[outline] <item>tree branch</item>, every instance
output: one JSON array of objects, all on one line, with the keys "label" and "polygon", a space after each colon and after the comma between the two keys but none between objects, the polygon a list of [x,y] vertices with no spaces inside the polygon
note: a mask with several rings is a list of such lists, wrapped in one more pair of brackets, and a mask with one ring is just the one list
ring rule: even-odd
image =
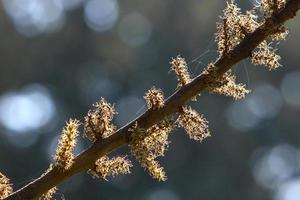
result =
[{"label": "tree branch", "polygon": [[[62,170],[55,167],[50,170],[35,180],[31,182],[22,188],[16,191],[4,200],[27,200],[36,199],[53,187],[70,177],[80,172],[85,171],[92,167],[97,159],[114,151],[119,148],[123,147],[129,143],[130,133],[129,129],[137,122],[138,126],[146,129],[159,122],[168,116],[178,111],[179,108],[192,98],[207,88],[209,83],[210,78],[209,75],[202,74],[193,79],[193,81],[183,87],[168,98],[163,107],[157,110],[149,110],[144,113],[123,127],[118,130],[110,137],[94,143],[86,150],[76,157],[74,163],[70,169],[66,170]],[[216,75],[220,77],[240,61],[250,56],[251,52],[264,40],[269,36],[275,33],[282,24],[296,15],[296,13],[300,8],[300,0],[290,0],[282,10],[270,18],[266,19],[266,21],[252,33],[246,36],[241,42],[241,43],[232,50],[216,60],[214,64],[217,68]]]}]

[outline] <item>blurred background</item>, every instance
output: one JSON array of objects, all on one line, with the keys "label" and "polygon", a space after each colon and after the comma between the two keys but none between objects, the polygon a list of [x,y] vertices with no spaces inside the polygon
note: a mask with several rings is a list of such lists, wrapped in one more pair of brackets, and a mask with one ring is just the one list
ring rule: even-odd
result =
[{"label": "blurred background", "polygon": [[[114,104],[119,114],[115,119],[116,125],[121,126],[145,111],[144,93],[154,85],[163,89],[166,96],[171,95],[176,87],[176,77],[168,71],[170,59],[179,55],[185,57],[189,65],[191,74],[196,75],[210,62],[217,58],[216,47],[214,41],[215,23],[219,18],[225,5],[225,1],[209,0],[190,0],[186,1],[174,0],[129,1],[113,0],[1,0],[0,7],[0,68],[0,170],[10,178],[15,190],[42,174],[52,160],[61,130],[68,118],[77,118],[82,120],[92,104],[103,97]],[[154,180],[137,164],[132,170],[132,174],[109,179],[108,181],[93,179],[85,172],[75,176],[61,185],[55,199],[79,200],[83,199],[178,200],[219,200],[223,199],[242,200],[260,199],[269,200],[299,200],[300,196],[300,73],[299,66],[300,16],[288,23],[291,32],[287,39],[279,45],[279,52],[282,57],[282,67],[271,73],[266,68],[252,65],[247,61],[240,62],[233,71],[238,77],[238,81],[246,84],[252,91],[245,100],[234,101],[230,98],[204,93],[194,105],[209,120],[212,137],[200,143],[189,140],[184,131],[179,130],[171,135],[171,143],[165,157],[161,159],[169,178],[166,182],[160,183]],[[82,137],[76,150],[77,154],[91,144]],[[245,10],[253,6],[254,1],[246,1],[238,0],[238,4]],[[129,151],[125,148],[119,152]]]}]

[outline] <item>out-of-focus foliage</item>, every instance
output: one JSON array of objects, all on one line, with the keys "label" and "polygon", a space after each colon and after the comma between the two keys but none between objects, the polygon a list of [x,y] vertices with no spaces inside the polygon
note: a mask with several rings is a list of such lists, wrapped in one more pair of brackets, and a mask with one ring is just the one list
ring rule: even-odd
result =
[{"label": "out-of-focus foliage", "polygon": [[[143,112],[147,107],[143,97],[144,93],[154,85],[163,90],[165,96],[170,95],[176,88],[176,78],[168,73],[170,60],[179,54],[185,58],[192,75],[197,75],[218,56],[214,39],[216,24],[225,5],[225,1],[197,0],[182,1],[178,0],[125,1],[111,0],[2,0],[0,6],[0,67],[0,171],[9,177],[15,188],[42,174],[52,160],[61,130],[68,118],[79,118],[83,122],[83,117],[95,102],[102,96],[114,103],[117,113],[115,123],[120,127]],[[299,60],[300,22],[299,17],[289,23],[290,35],[282,43],[278,51],[282,58],[282,66],[276,72],[269,72],[265,68],[254,66],[247,61],[240,62],[233,71],[239,82],[244,82],[252,92],[241,101],[234,101],[230,98],[203,93],[193,107],[203,113],[209,122],[212,136],[200,144],[187,139],[182,129],[170,135],[172,141],[162,162],[168,175],[168,181],[161,183],[156,182],[136,164],[131,173],[106,181],[91,178],[86,174],[81,174],[72,178],[61,186],[55,197],[59,199],[62,194],[68,199],[144,199],[148,200],[253,199],[296,200],[300,195],[300,125],[299,121],[300,109],[300,81]],[[89,145],[87,138],[78,141],[77,153]],[[236,1],[244,9],[252,7],[254,1],[240,1]]]}]

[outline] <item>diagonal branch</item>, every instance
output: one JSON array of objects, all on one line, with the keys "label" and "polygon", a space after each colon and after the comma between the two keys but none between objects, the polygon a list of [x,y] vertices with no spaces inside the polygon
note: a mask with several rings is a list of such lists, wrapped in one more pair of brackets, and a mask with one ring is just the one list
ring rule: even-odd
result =
[{"label": "diagonal branch", "polygon": [[[164,106],[157,110],[148,110],[137,118],[118,130],[111,136],[95,143],[86,150],[76,157],[74,163],[70,169],[66,170],[62,170],[54,167],[50,170],[41,176],[15,192],[4,200],[27,200],[36,199],[53,187],[59,184],[68,178],[80,172],[88,170],[98,158],[108,154],[128,144],[130,133],[129,129],[137,122],[140,128],[148,128],[164,119],[166,117],[178,111],[179,108],[192,98],[207,88],[211,79],[210,75],[202,74],[193,79],[190,83],[184,86],[179,90],[170,96],[166,101]],[[296,13],[300,8],[300,0],[289,0],[284,8],[273,16],[267,20],[252,33],[246,36],[235,48],[216,60],[214,64],[217,68],[215,76],[220,77],[234,66],[238,62],[250,56],[251,52],[264,40],[269,36],[276,33],[282,24],[296,15]]]}]

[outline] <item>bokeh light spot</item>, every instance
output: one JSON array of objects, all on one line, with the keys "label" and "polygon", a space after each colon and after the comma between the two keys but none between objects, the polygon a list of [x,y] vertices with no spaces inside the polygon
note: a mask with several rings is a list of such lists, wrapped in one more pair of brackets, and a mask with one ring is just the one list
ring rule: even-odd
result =
[{"label": "bokeh light spot", "polygon": [[118,2],[115,0],[90,0],[85,3],[84,10],[85,20],[88,27],[95,31],[100,32],[106,31],[109,30],[114,27],[119,15],[119,9]]},{"label": "bokeh light spot", "polygon": [[294,147],[290,145],[286,144],[281,144],[270,149],[266,151],[256,158],[253,169],[253,173],[256,183],[261,186],[265,188],[271,189],[275,189],[275,188],[286,180],[290,178],[298,171],[299,171],[298,167],[297,158],[299,155],[299,151]]},{"label": "bokeh light spot", "polygon": [[140,46],[146,43],[150,38],[152,31],[152,27],[148,19],[140,13],[134,12],[124,17],[121,22],[119,28],[118,32],[121,39],[124,43],[130,46],[137,47],[135,46]]},{"label": "bokeh light spot", "polygon": [[252,93],[244,100],[237,102],[233,102],[228,108],[226,113],[226,117],[230,126],[240,131],[247,131],[258,126],[261,121],[267,119],[273,118],[278,114],[281,109],[282,105],[282,98],[279,91],[270,84],[262,84],[254,89]]},{"label": "bokeh light spot", "polygon": [[263,119],[266,118],[271,118],[276,116],[280,110],[282,106],[282,99],[280,93],[276,88],[269,84],[263,84],[254,90],[252,94],[247,100],[247,103],[251,112],[256,116]]},{"label": "bokeh light spot", "polygon": [[300,71],[295,71],[297,72],[292,72],[285,75],[282,81],[281,86],[281,91],[283,95],[284,99],[288,105],[293,106],[300,106],[300,94],[299,90],[300,86]]},{"label": "bokeh light spot", "polygon": [[296,178],[298,179],[295,179],[288,181],[280,186],[275,194],[274,200],[299,200],[300,196],[300,178]]},{"label": "bokeh light spot", "polygon": [[42,33],[47,33],[55,31],[62,27],[64,20],[64,10],[62,5],[60,1],[56,0],[29,0],[25,1],[11,0],[4,0],[3,2],[6,13],[10,16],[17,31],[26,36],[35,36]]},{"label": "bokeh light spot", "polygon": [[55,113],[55,108],[54,103],[47,89],[40,85],[35,84],[27,87],[20,92],[10,92],[3,94],[0,98],[0,123],[6,128],[16,133],[28,133],[29,131],[33,131],[42,127],[46,125],[53,117]]},{"label": "bokeh light spot", "polygon": [[249,108],[246,103],[244,99],[243,101],[237,102],[232,103],[227,110],[226,114],[226,118],[230,126],[240,131],[247,131],[257,126],[260,121],[258,118],[249,111]]}]

